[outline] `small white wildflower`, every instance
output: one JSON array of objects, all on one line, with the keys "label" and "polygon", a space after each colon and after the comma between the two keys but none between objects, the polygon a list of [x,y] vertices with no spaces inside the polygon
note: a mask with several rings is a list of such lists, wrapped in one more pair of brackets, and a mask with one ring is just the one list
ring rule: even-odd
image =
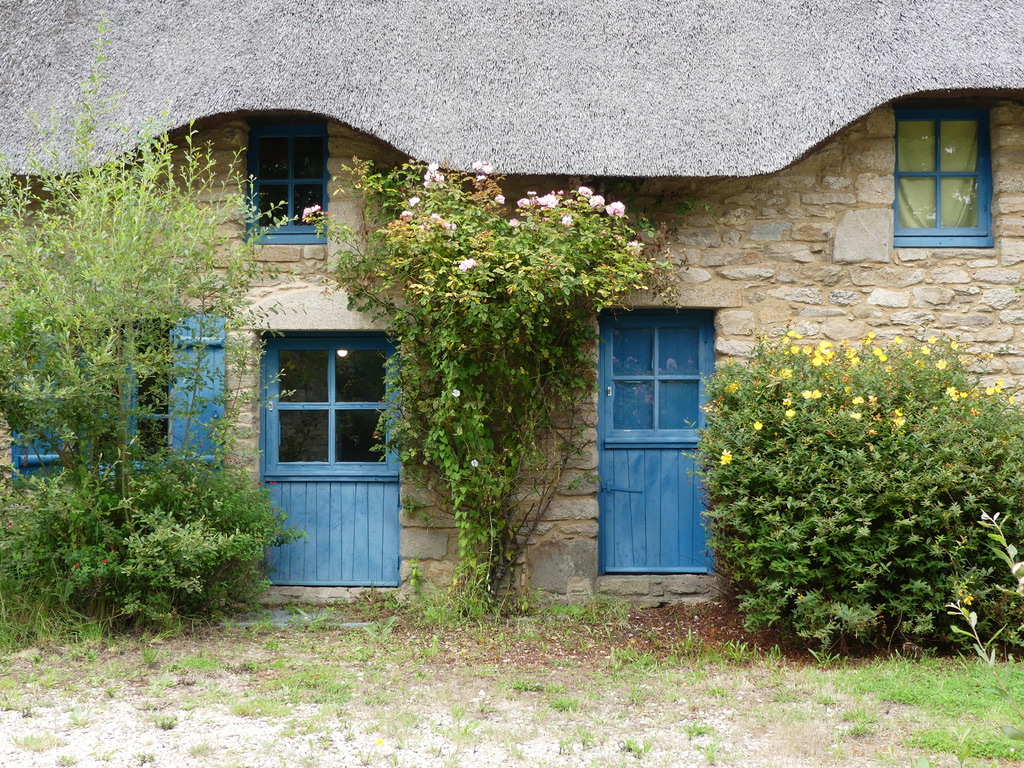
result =
[{"label": "small white wildflower", "polygon": [[470,462],[471,466],[475,468],[479,466],[479,461],[475,459]]},{"label": "small white wildflower", "polygon": [[453,389],[451,393],[454,397],[460,397],[461,393],[462,392],[458,389]]}]

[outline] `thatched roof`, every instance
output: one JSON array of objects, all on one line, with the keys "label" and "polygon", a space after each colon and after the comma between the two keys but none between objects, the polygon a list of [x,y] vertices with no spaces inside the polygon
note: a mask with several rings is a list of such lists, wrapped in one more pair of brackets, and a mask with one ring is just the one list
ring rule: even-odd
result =
[{"label": "thatched roof", "polygon": [[0,149],[18,164],[32,135],[28,112],[65,111],[92,63],[95,25],[103,8],[111,27],[106,71],[110,88],[125,95],[116,118],[132,126],[166,110],[173,126],[214,114],[270,110],[299,110],[331,117],[387,142],[413,157],[463,166],[484,158],[504,172],[658,176],[750,175],[779,169],[874,107],[907,94],[950,89],[1024,89],[1024,4],[1017,0],[565,0],[361,0],[352,3],[327,0],[106,0],[13,0],[0,5]]}]

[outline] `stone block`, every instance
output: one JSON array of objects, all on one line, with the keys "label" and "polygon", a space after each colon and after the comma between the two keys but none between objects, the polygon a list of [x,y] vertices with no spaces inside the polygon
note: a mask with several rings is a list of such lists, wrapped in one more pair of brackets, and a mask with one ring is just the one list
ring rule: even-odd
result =
[{"label": "stone block", "polygon": [[677,244],[688,246],[697,246],[707,248],[718,248],[722,243],[721,237],[718,232],[712,229],[693,230],[679,229],[675,234],[674,238]]},{"label": "stone block", "polygon": [[1004,194],[997,197],[992,204],[992,213],[997,216],[1009,213],[1019,213],[1024,211],[1024,195],[1019,194],[1015,195]]},{"label": "stone block", "polygon": [[598,524],[596,520],[581,520],[583,521],[564,522],[556,526],[557,530],[560,535],[576,538],[596,538],[598,534]]},{"label": "stone block", "polygon": [[956,295],[952,290],[938,286],[925,286],[912,289],[915,304],[919,306],[925,306],[944,307],[950,305],[955,299]]},{"label": "stone block", "polygon": [[750,240],[757,241],[780,241],[793,227],[792,222],[782,221],[774,221],[770,222],[757,224],[752,227],[748,236]]},{"label": "stone block", "polygon": [[732,336],[749,334],[757,325],[753,312],[746,310],[727,310],[716,313],[714,320],[716,333]]},{"label": "stone block", "polygon": [[891,172],[895,165],[895,143],[894,138],[867,140],[858,142],[851,152],[854,165],[859,169],[867,171],[874,171],[883,173]]},{"label": "stone block", "polygon": [[848,192],[809,192],[801,194],[800,198],[802,203],[806,205],[827,205],[831,204],[848,205],[854,205],[857,201],[856,196]]},{"label": "stone block", "polygon": [[851,186],[852,181],[849,177],[833,176],[825,176],[822,181],[825,186],[832,190],[845,189]]},{"label": "stone block", "polygon": [[910,326],[921,326],[932,321],[934,319],[931,313],[919,310],[904,310],[902,311],[893,313],[890,317],[890,321],[893,325]]},{"label": "stone block", "polygon": [[557,490],[560,495],[574,497],[594,495],[598,492],[598,482],[596,476],[592,473],[570,472],[566,472],[559,482]]},{"label": "stone block", "polygon": [[824,286],[829,287],[833,286],[841,281],[845,273],[844,268],[833,264],[811,265],[803,269],[803,275],[811,281]]},{"label": "stone block", "polygon": [[868,134],[890,137],[894,136],[895,132],[895,115],[892,107],[883,107],[871,112],[863,122],[865,129]]},{"label": "stone block", "polygon": [[660,582],[661,590],[665,597],[696,596],[701,595],[710,596],[718,593],[718,586],[717,579],[714,575],[694,574],[674,574],[651,578]]},{"label": "stone block", "polygon": [[259,261],[275,263],[298,262],[302,260],[302,247],[291,245],[267,245],[259,249],[257,253],[257,258]]},{"label": "stone block", "polygon": [[568,581],[566,596],[567,602],[577,604],[581,604],[586,603],[593,599],[595,592],[595,578],[570,577]]},{"label": "stone block", "polygon": [[967,271],[958,267],[941,267],[933,270],[932,275],[935,282],[947,284],[961,284],[970,282],[970,276]]},{"label": "stone block", "polygon": [[840,306],[848,306],[858,302],[861,298],[860,294],[854,291],[844,290],[834,290],[829,293],[828,298],[831,303]]},{"label": "stone block", "polygon": [[1008,285],[1017,285],[1021,280],[1021,272],[1014,270],[991,268],[979,269],[975,271],[974,278],[976,281]]},{"label": "stone block", "polygon": [[431,560],[442,560],[448,555],[449,534],[445,531],[422,528],[403,528],[400,535],[400,551],[403,559]]},{"label": "stone block", "polygon": [[793,227],[791,236],[795,241],[810,242],[826,242],[831,235],[833,228],[831,223],[802,223]]},{"label": "stone block", "polygon": [[754,341],[741,341],[729,340],[718,338],[715,342],[715,350],[717,354],[735,357],[749,357],[751,354],[755,345]]},{"label": "stone block", "polygon": [[1000,242],[1000,262],[1006,266],[1012,266],[1024,262],[1024,240],[1004,239]]},{"label": "stone block", "polygon": [[766,267],[737,267],[720,270],[719,275],[729,280],[751,280],[764,281],[769,280],[774,277],[776,273],[774,269]]},{"label": "stone block", "polygon": [[692,283],[699,283],[706,282],[712,279],[712,274],[706,270],[694,267],[689,267],[679,271],[680,278],[683,282]]},{"label": "stone block", "polygon": [[893,224],[891,207],[869,209],[851,210],[844,213],[837,226],[833,248],[833,261],[840,263],[874,262],[887,264],[890,260]]},{"label": "stone block", "polygon": [[835,341],[861,339],[867,334],[868,330],[867,324],[861,321],[855,321],[835,319],[825,322],[823,326],[823,332],[826,337]]},{"label": "stone block", "polygon": [[867,300],[869,304],[877,306],[896,308],[904,308],[909,306],[910,300],[910,295],[908,292],[877,288],[870,293]]},{"label": "stone block", "polygon": [[1007,325],[1002,324],[998,324],[985,329],[981,329],[975,332],[974,336],[974,340],[978,342],[1000,343],[1000,344],[1008,342],[1013,339],[1015,332],[1013,328]]},{"label": "stone block", "polygon": [[987,327],[993,324],[993,319],[990,315],[980,314],[958,314],[948,313],[939,316],[939,323],[945,326],[953,326],[960,329],[967,330],[972,330]]},{"label": "stone block", "polygon": [[997,288],[983,291],[981,301],[995,309],[1003,309],[1020,300],[1020,293],[1014,289],[1008,288]]},{"label": "stone block", "polygon": [[808,307],[800,310],[798,317],[846,317],[846,312],[841,309],[822,307]]},{"label": "stone block", "polygon": [[863,267],[856,267],[851,269],[851,281],[858,286],[879,286],[899,288],[911,286],[923,282],[925,278],[925,271],[921,269],[914,269],[886,266],[881,268]]},{"label": "stone block", "polygon": [[999,313],[999,318],[1000,322],[1015,325],[1020,325],[1024,324],[1024,310],[1005,310]]},{"label": "stone block", "polygon": [[598,501],[595,497],[572,496],[568,497],[562,496],[556,496],[549,505],[544,516],[546,520],[556,521],[577,520],[596,520],[599,513]]},{"label": "stone block", "polygon": [[891,205],[894,199],[895,189],[893,176],[889,174],[870,174],[866,173],[858,175],[856,182],[856,193],[859,201],[866,203]]},{"label": "stone block", "polygon": [[719,281],[713,281],[708,283],[683,285],[679,287],[676,302],[676,306],[684,308],[714,308],[737,307],[742,306],[742,295],[740,286],[724,284]]},{"label": "stone block", "polygon": [[823,304],[823,299],[822,295],[819,290],[811,288],[799,288],[793,289],[779,288],[771,291],[771,295],[777,298],[792,302],[808,304]]},{"label": "stone block", "polygon": [[609,595],[625,597],[642,596],[652,595],[651,577],[647,575],[604,575],[597,578],[597,589],[599,593]]},{"label": "stone block", "polygon": [[597,543],[595,539],[579,539],[571,540],[560,539],[542,542],[531,549],[527,556],[527,564],[532,588],[563,595],[569,592],[570,580],[595,578],[597,573]]}]

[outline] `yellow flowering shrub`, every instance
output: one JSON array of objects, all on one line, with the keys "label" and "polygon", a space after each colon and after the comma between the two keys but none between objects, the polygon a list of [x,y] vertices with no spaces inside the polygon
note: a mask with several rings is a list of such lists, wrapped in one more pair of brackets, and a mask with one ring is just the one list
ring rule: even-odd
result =
[{"label": "yellow flowering shrub", "polygon": [[[707,425],[700,442],[708,503],[707,522],[719,572],[730,581],[752,628],[777,625],[823,644],[847,638],[874,644],[947,641],[951,636],[945,605],[966,586],[989,610],[988,620],[1020,626],[1019,599],[986,587],[998,565],[977,522],[981,515],[1016,511],[1024,505],[1024,416],[1004,382],[976,375],[985,361],[965,354],[962,343],[941,337],[884,342],[873,334],[859,342],[809,342],[792,331],[775,340],[761,339],[749,361],[722,364],[708,386]],[[1007,533],[1024,540],[1024,529]]]}]

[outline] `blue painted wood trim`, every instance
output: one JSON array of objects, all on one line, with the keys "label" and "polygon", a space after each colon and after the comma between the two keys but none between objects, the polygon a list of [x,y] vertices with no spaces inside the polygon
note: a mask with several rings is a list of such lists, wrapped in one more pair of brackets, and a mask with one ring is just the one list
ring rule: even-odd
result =
[{"label": "blue painted wood trim", "polygon": [[[991,153],[988,110],[963,109],[896,109],[897,133],[894,139],[896,147],[896,164],[894,168],[894,247],[971,247],[986,248],[995,246],[991,211],[992,185]],[[899,179],[916,178],[935,178],[937,186],[940,178],[969,177],[978,179],[978,228],[911,228],[899,226]],[[909,120],[932,121],[937,124],[944,120],[972,120],[978,122],[978,150],[977,173],[939,171],[939,154],[941,150],[938,128],[936,131],[936,172],[899,172],[899,153],[898,126],[900,122]],[[941,217],[940,197],[936,188],[936,217]]]},{"label": "blue painted wood trim", "polygon": [[[291,153],[292,139],[299,137],[323,137],[323,195],[321,207],[324,212],[328,211],[329,196],[328,185],[331,177],[327,169],[329,155],[329,142],[326,124],[322,123],[280,125],[255,125],[250,127],[247,157],[247,172],[251,180],[250,203],[254,212],[253,227],[258,223],[258,189],[265,182],[258,177],[258,162],[260,142],[265,138],[289,138],[289,157]],[[318,233],[316,226],[296,223],[292,221],[282,227],[260,234],[259,242],[266,244],[326,244],[327,239]],[[297,183],[318,183],[313,179],[294,179],[289,166],[289,176],[284,179],[265,180],[269,184],[286,184],[289,190],[289,206],[292,199],[292,188]],[[287,215],[298,216],[302,211],[290,211]]]}]

